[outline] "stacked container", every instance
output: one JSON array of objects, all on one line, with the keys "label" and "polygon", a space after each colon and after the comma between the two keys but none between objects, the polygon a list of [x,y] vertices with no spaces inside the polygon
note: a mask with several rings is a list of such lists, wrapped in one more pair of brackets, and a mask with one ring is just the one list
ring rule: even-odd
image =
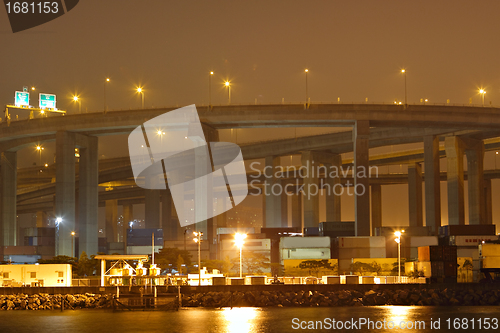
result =
[{"label": "stacked container", "polygon": [[432,282],[457,282],[457,248],[454,246],[444,246],[440,245],[438,246],[427,246],[418,248],[418,260],[417,269],[424,272],[424,277],[430,277]]},{"label": "stacked container", "polygon": [[336,245],[338,249],[339,268],[339,272],[346,272],[350,271],[350,267],[353,258],[386,258],[385,236],[375,236],[373,237],[338,237],[336,241]]}]

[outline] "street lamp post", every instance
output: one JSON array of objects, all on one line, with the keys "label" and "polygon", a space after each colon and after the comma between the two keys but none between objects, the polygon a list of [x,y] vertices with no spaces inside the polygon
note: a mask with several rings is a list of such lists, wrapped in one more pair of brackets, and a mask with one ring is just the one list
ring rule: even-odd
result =
[{"label": "street lamp post", "polygon": [[211,77],[212,77],[214,73],[212,70],[209,74],[209,109],[211,109]]},{"label": "street lamp post", "polygon": [[404,75],[404,79],[405,93],[405,102],[404,107],[406,110],[407,106],[407,92],[406,75],[406,69],[402,69],[401,71]]},{"label": "street lamp post", "polygon": [[76,102],[78,102],[79,106],[79,112],[81,115],[81,101],[78,96],[74,95],[76,96],[73,96],[73,100]]},{"label": "street lamp post", "polygon": [[73,231],[71,232],[72,240],[72,245],[71,256],[74,257],[74,240],[75,232]]},{"label": "street lamp post", "polygon": [[305,71],[305,75],[306,91],[306,105],[309,106],[308,88],[308,70],[306,67]]},{"label": "street lamp post", "polygon": [[404,234],[404,230],[400,231],[396,231],[395,234],[395,235],[397,238],[395,240],[398,245],[398,283],[401,283],[401,236],[403,232]]},{"label": "street lamp post", "polygon": [[45,148],[39,145],[38,146],[37,144],[36,149],[39,153],[39,156],[40,168],[37,174],[38,181],[40,177],[40,173],[42,172],[42,161],[41,157],[42,153],[42,149],[43,151],[44,149]]},{"label": "street lamp post", "polygon": [[231,103],[231,98],[230,87],[230,83],[229,81],[225,81],[225,86],[227,87],[228,91],[228,105],[232,104]]},{"label": "street lamp post", "polygon": [[484,89],[480,89],[479,92],[481,94],[482,98],[482,107],[484,107],[484,99],[486,91]]},{"label": "street lamp post", "polygon": [[143,91],[142,87],[138,87],[137,90],[137,92],[141,94],[142,96],[142,109],[144,109],[144,89]]},{"label": "street lamp post", "polygon": [[195,237],[194,240],[197,244],[198,242],[198,260],[199,278],[199,286],[201,286],[201,243],[203,234],[204,233],[200,231],[196,232],[197,231],[193,232],[193,233]]},{"label": "street lamp post", "polygon": [[108,112],[107,111],[106,92],[106,86],[109,81],[110,83],[110,79],[108,78],[106,78],[104,82],[104,113]]},{"label": "street lamp post", "polygon": [[240,251],[240,278],[242,278],[242,249],[244,242],[244,240],[247,236],[247,234],[243,234],[237,233],[235,235],[235,244],[239,247]]}]

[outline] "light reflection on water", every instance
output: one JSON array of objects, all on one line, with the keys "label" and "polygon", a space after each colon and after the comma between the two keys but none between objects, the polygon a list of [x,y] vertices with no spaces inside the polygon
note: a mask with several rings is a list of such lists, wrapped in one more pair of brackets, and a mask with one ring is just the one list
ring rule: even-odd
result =
[{"label": "light reflection on water", "polygon": [[[364,318],[374,321],[392,321],[396,323],[419,320],[426,323],[425,329],[413,330],[368,329],[366,326],[359,330],[337,330],[331,329],[305,330],[311,332],[346,332],[350,331],[367,332],[449,332],[445,324],[446,318],[466,318],[470,319],[487,318],[500,318],[500,307],[443,307],[380,306],[376,307],[348,307],[314,308],[228,308],[218,309],[184,308],[177,312],[173,311],[164,312],[160,311],[112,312],[105,310],[81,310],[60,312],[54,311],[0,311],[0,332],[48,332],[52,333],[63,332],[81,333],[118,332],[122,333],[157,332],[189,332],[198,333],[213,332],[234,333],[287,332],[299,332],[303,330],[293,329],[293,318],[306,322],[322,321],[326,318],[334,318],[338,321],[350,321],[352,317],[356,320]],[[434,320],[441,319],[441,329],[430,329],[430,319]],[[459,332],[480,332],[476,329],[463,329]]]}]

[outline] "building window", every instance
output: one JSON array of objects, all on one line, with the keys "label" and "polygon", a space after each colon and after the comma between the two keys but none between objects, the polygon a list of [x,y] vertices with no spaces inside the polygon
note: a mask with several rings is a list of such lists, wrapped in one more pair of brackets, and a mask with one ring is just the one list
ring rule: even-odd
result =
[{"label": "building window", "polygon": [[9,279],[9,272],[3,272],[3,278],[5,279]]},{"label": "building window", "polygon": [[36,277],[36,272],[30,272],[30,277],[33,279],[37,278]]},{"label": "building window", "polygon": [[60,271],[58,273],[58,277],[60,278],[64,277],[64,272]]}]

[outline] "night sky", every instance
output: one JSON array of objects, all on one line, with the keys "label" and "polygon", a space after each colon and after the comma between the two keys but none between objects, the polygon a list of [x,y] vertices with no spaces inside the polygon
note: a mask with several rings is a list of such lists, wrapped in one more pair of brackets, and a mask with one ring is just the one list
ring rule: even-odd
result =
[{"label": "night sky", "polygon": [[[239,104],[294,102],[303,102],[305,98],[305,81],[304,68],[308,68],[309,93],[312,103],[340,101],[346,103],[379,102],[392,103],[395,99],[404,101],[404,79],[400,71],[407,68],[408,103],[417,103],[426,98],[432,103],[470,104],[480,104],[479,87],[486,89],[486,104],[500,105],[500,46],[498,42],[500,2],[496,0],[482,1],[234,1],[82,0],[74,9],[56,20],[13,35],[4,9],[0,9],[0,103],[13,104],[15,91],[25,86],[35,86],[37,90],[30,103],[36,106],[39,92],[58,94],[58,107],[73,113],[79,109],[70,99],[75,93],[81,97],[83,111],[99,111],[103,109],[104,80],[108,76],[111,80],[107,87],[107,103],[110,109],[140,108],[140,96],[134,91],[137,86],[143,86],[146,106],[179,106],[208,103],[208,72],[215,71],[212,83],[212,104],[224,104],[228,100],[222,81],[231,80],[232,103]],[[406,186],[384,188],[384,224],[405,224],[408,218]],[[100,139],[100,154],[106,157],[123,156],[127,153],[125,136]],[[20,154],[19,167],[28,166],[38,159],[34,151],[25,148]],[[255,130],[240,130],[238,143],[255,141]],[[278,137],[289,137],[295,135],[293,128],[273,132]],[[50,162],[54,152],[52,144],[46,144],[44,160]],[[352,221],[353,215],[347,200],[342,219]],[[500,194],[499,181],[493,181],[494,207]],[[488,152],[484,168],[493,168],[494,155]],[[309,135],[321,132],[314,130],[300,129],[297,135]],[[494,222],[500,223],[500,209],[494,208]],[[221,133],[222,138],[229,139],[228,133]],[[446,200],[442,207],[446,217]]]}]

